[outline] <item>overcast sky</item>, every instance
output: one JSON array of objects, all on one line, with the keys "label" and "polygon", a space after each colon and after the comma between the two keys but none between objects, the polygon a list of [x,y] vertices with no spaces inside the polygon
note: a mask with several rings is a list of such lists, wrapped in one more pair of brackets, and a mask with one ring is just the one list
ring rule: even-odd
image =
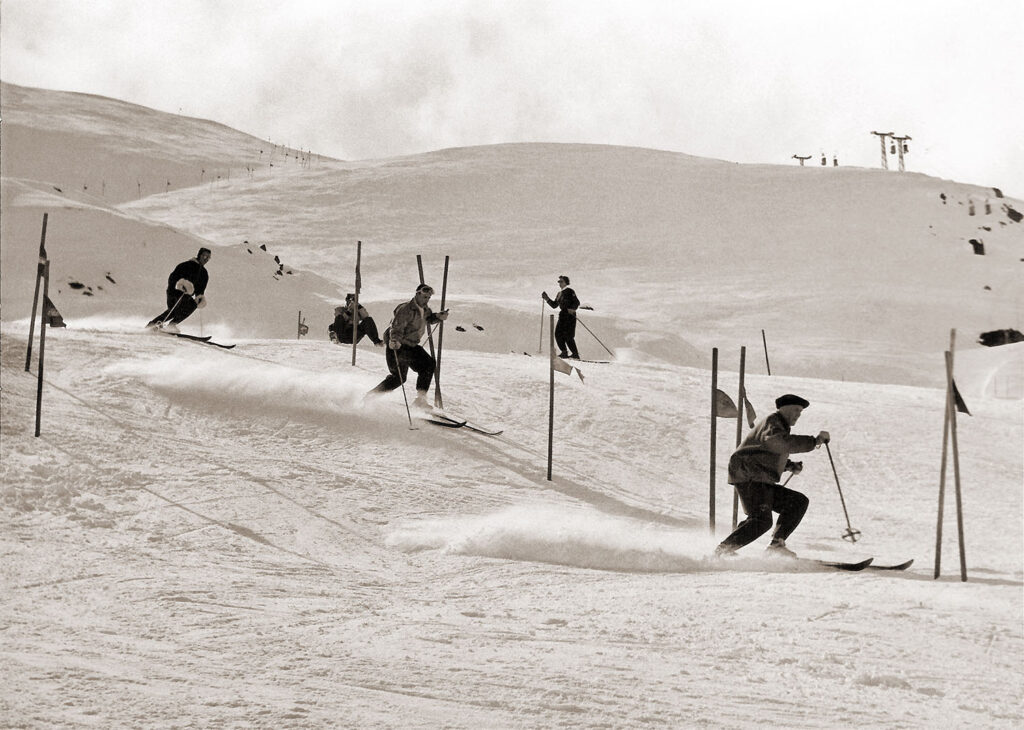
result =
[{"label": "overcast sky", "polygon": [[0,77],[6,82],[109,96],[172,112],[212,119],[260,137],[344,159],[376,158],[460,146],[519,141],[582,142],[642,146],[741,162],[797,163],[791,155],[838,157],[840,164],[880,167],[879,142],[871,130],[912,136],[907,169],[1024,194],[1024,0],[862,0],[839,2],[821,0],[321,0],[0,0]]}]

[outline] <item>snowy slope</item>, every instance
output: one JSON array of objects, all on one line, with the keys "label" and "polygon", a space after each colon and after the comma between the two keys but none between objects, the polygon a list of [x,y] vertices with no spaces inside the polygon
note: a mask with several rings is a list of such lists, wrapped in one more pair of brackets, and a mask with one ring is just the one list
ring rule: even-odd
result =
[{"label": "snowy slope", "polygon": [[[3,180],[3,320],[0,324],[0,573],[3,681],[0,724],[18,727],[761,727],[1018,727],[1023,718],[1024,436],[1020,375],[1024,345],[972,348],[976,328],[1014,326],[1019,226],[994,204],[985,258],[961,250],[980,221],[963,208],[985,188],[869,171],[746,167],[647,150],[520,145],[445,151],[398,160],[296,166],[119,205],[25,167]],[[705,558],[727,530],[732,503],[724,472],[736,421],[718,421],[717,535],[707,529],[711,345],[723,346],[720,387],[735,395],[738,346],[748,345],[747,391],[760,416],[780,392],[798,392],[813,401],[796,431],[827,430],[851,521],[863,539],[851,545],[826,453],[802,454],[806,469],[792,484],[811,497],[811,509],[789,543],[803,555],[917,562],[905,573],[802,572],[762,558],[763,539],[726,567]],[[453,256],[441,383],[448,407],[505,429],[498,438],[408,422],[400,392],[364,405],[362,396],[385,374],[381,351],[363,345],[356,361],[322,337],[334,295],[349,288],[355,239],[364,240],[364,293],[378,319],[416,283],[415,253],[435,272]],[[538,350],[537,294],[565,270],[595,310],[584,319],[617,354],[609,365],[583,365],[585,380],[557,374],[553,481],[546,480],[548,367]],[[138,330],[176,257],[204,241],[214,246],[210,303],[199,326],[239,345],[231,352]],[[942,427],[941,350],[959,324],[957,372],[973,415],[958,420],[968,582],[960,583],[952,487],[948,482],[941,580],[932,580]],[[47,331],[42,436],[33,438],[36,374],[23,371],[32,276],[42,211],[50,212],[48,246],[61,288],[74,275],[94,292],[56,295],[70,327]],[[760,327],[791,321],[810,301],[813,325],[773,352],[773,376],[761,369]],[[173,119],[160,118],[141,154],[157,176]],[[319,311],[309,339],[294,341],[294,310]],[[826,223],[835,235],[822,255],[807,253]],[[882,246],[864,232],[879,226],[907,249]],[[864,221],[865,211],[893,197],[888,219]],[[274,278],[277,253],[296,273]],[[854,316],[843,309],[869,300],[876,309]],[[601,354],[597,341],[579,332],[586,353]],[[652,168],[672,193],[659,202]],[[623,237],[641,221],[651,221],[646,236]],[[991,283],[991,300],[973,298],[982,281]],[[111,115],[110,130],[129,124],[131,117]],[[759,229],[771,246],[750,244]]]}]

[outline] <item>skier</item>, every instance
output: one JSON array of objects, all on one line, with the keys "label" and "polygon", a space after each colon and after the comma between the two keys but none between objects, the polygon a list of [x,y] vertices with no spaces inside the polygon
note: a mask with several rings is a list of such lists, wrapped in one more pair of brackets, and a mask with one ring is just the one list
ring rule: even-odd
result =
[{"label": "skier", "polygon": [[[353,314],[353,309],[355,302],[355,295],[350,293],[346,295],[346,304],[335,308],[335,318],[333,322],[328,328],[331,341],[337,344],[352,344]],[[358,343],[363,337],[368,335],[375,346],[382,347],[384,343],[378,334],[376,323],[363,306],[359,304],[358,311],[359,322],[356,326],[356,342]]]},{"label": "skier", "polygon": [[549,306],[560,310],[554,333],[556,343],[559,349],[558,358],[580,359],[575,339],[575,332],[577,319],[576,312],[581,304],[573,289],[569,287],[570,280],[568,276],[562,275],[557,279],[560,290],[553,300],[547,295],[546,291],[542,292],[542,298]]},{"label": "skier", "polygon": [[436,366],[435,360],[420,344],[427,325],[446,320],[448,316],[448,310],[433,313],[427,304],[434,291],[429,285],[420,284],[411,300],[396,306],[390,327],[384,332],[384,339],[388,342],[385,354],[389,375],[370,392],[383,393],[396,389],[405,382],[409,368],[418,373],[416,385],[417,394],[412,405],[421,409],[429,409],[426,397]]},{"label": "skier", "polygon": [[210,249],[202,247],[194,258],[178,264],[169,276],[166,292],[167,309],[149,322],[146,326],[150,328],[159,328],[172,333],[179,332],[177,324],[183,321],[197,309],[206,306],[205,290],[208,283],[209,276],[205,267],[211,256]]},{"label": "skier", "polygon": [[728,469],[729,483],[734,485],[747,518],[714,550],[716,557],[727,556],[753,541],[772,528],[773,522],[772,512],[777,512],[779,516],[768,551],[774,554],[796,558],[795,553],[787,548],[785,541],[800,523],[809,504],[808,498],[801,493],[778,484],[783,470],[799,474],[803,463],[788,460],[790,453],[809,452],[831,439],[828,431],[820,431],[817,436],[791,435],[790,431],[810,402],[794,394],[787,394],[775,399],[776,411],[756,424],[730,458]]}]

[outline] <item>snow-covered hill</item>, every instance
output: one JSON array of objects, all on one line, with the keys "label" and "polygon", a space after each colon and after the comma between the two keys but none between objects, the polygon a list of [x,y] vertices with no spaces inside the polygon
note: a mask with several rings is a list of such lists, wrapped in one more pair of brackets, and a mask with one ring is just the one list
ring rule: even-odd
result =
[{"label": "snow-covered hill", "polygon": [[[972,346],[977,330],[1019,326],[1020,227],[991,189],[879,171],[740,166],[658,151],[572,145],[519,145],[443,151],[391,161],[294,163],[128,201],[106,199],[61,177],[60,153],[35,170],[27,153],[9,168],[9,117],[30,129],[43,108],[60,120],[47,143],[105,163],[104,143],[81,140],[69,119],[90,119],[106,136],[136,125],[138,159],[159,180],[164,158],[190,164],[173,118],[99,99],[5,86],[0,347],[0,529],[1,725],[17,727],[762,727],[1017,727],[1023,719],[1024,582],[1022,344],[991,348]],[[739,345],[748,345],[746,389],[759,416],[785,391],[812,400],[796,431],[830,430],[836,470],[860,543],[842,541],[845,519],[827,454],[803,454],[805,469],[792,484],[811,497],[811,509],[789,544],[805,556],[917,561],[904,573],[803,572],[764,558],[757,543],[726,567],[706,559],[731,519],[724,469],[737,423],[718,421],[717,535],[708,530],[710,347],[722,347],[720,387],[735,395]],[[505,430],[498,438],[408,422],[400,392],[366,404],[362,397],[385,373],[380,350],[337,348],[323,337],[334,296],[350,288],[355,240],[364,241],[363,294],[377,320],[417,282],[416,253],[437,285],[444,254],[452,256],[442,380],[447,406]],[[546,480],[548,364],[539,347],[538,292],[567,272],[590,311],[583,319],[616,354],[610,365],[583,364],[585,380],[557,374],[553,480]],[[960,583],[951,478],[947,481],[942,580],[932,581],[942,427],[942,350],[958,327],[957,373],[972,413],[958,422],[968,583]],[[231,352],[143,331],[141,321],[159,310],[168,269],[205,243],[212,246],[210,306],[186,325],[239,343]],[[70,326],[47,331],[42,436],[33,438],[36,373],[23,370],[41,213],[46,212],[56,300]],[[245,162],[245,136],[228,131],[204,153],[233,165]],[[773,375],[761,368],[760,328],[768,333]],[[299,308],[312,326],[309,338],[294,340]],[[966,238],[985,237],[986,257],[973,255]],[[602,353],[599,342],[580,329],[584,352]]]}]

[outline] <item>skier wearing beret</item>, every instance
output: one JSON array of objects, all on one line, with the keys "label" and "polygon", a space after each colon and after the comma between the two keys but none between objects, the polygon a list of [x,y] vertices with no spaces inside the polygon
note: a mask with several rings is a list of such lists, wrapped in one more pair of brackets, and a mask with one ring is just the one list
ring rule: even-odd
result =
[{"label": "skier wearing beret", "polygon": [[747,518],[715,549],[715,556],[727,556],[755,540],[773,527],[773,512],[780,514],[767,552],[788,557],[796,557],[795,553],[787,548],[785,541],[800,523],[810,502],[804,494],[778,484],[783,471],[789,471],[795,474],[802,470],[802,463],[789,460],[790,453],[810,452],[830,439],[828,431],[820,431],[817,436],[791,435],[791,428],[809,405],[808,401],[796,395],[787,394],[775,399],[776,411],[757,423],[730,457],[728,469],[730,484],[734,485]]},{"label": "skier wearing beret", "polygon": [[178,333],[177,324],[183,321],[197,309],[206,306],[205,291],[210,277],[205,267],[211,256],[210,248],[199,248],[196,257],[178,264],[169,276],[166,292],[167,309],[149,322],[146,326],[151,328],[155,327],[173,333]]},{"label": "skier wearing beret", "polygon": [[578,360],[580,357],[575,340],[575,334],[577,319],[577,310],[580,306],[580,302],[573,289],[569,285],[570,281],[568,276],[560,275],[557,281],[560,290],[553,299],[549,297],[546,291],[542,292],[542,298],[550,307],[560,309],[554,333],[554,337],[559,350],[558,357]]}]

